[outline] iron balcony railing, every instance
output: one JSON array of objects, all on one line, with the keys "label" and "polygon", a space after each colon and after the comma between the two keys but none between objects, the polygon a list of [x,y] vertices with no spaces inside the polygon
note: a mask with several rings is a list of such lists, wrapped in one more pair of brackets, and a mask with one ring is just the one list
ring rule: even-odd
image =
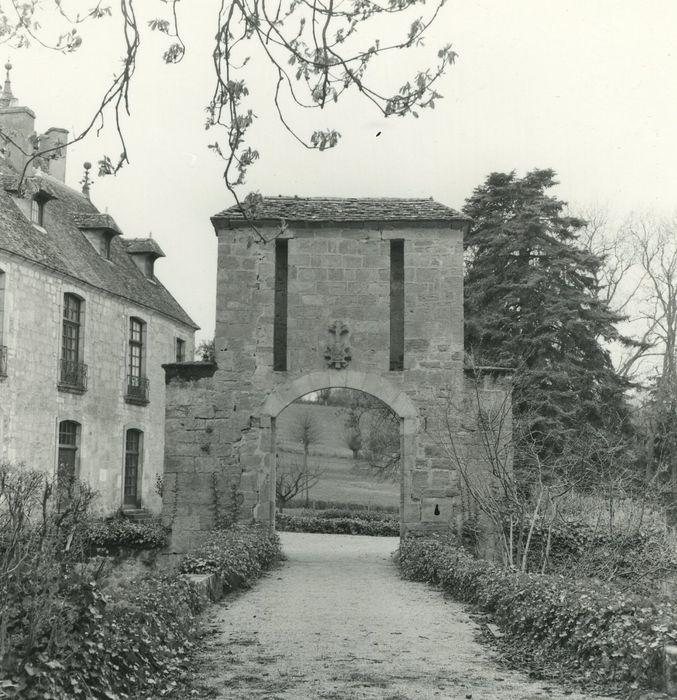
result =
[{"label": "iron balcony railing", "polygon": [[128,376],[127,381],[127,390],[125,396],[125,400],[130,403],[145,404],[149,402],[149,381],[147,377],[132,376]]},{"label": "iron balcony railing", "polygon": [[60,364],[60,371],[59,386],[64,389],[78,391],[86,391],[87,387],[87,378],[88,368],[85,363],[73,360],[61,359]]},{"label": "iron balcony railing", "polygon": [[8,354],[7,347],[3,345],[0,345],[0,377],[7,377],[7,364]]}]

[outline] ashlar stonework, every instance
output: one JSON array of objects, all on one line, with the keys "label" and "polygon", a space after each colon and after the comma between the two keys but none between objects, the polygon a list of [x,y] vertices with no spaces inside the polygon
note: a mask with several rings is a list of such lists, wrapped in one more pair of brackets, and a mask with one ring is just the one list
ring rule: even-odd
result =
[{"label": "ashlar stonework", "polygon": [[[469,410],[476,389],[464,372],[463,333],[463,235],[469,221],[457,212],[431,200],[278,198],[265,198],[250,214],[256,229],[234,207],[211,218],[218,240],[216,363],[188,363],[165,365],[167,386],[164,517],[173,529],[173,547],[178,551],[197,543],[214,524],[234,485],[242,495],[241,516],[273,524],[275,515],[276,418],[287,405],[305,394],[329,387],[345,387],[366,392],[386,403],[401,420],[401,480],[400,507],[401,531],[460,528],[463,519],[461,478],[441,444],[440,426],[461,426],[461,413]],[[403,309],[394,309],[393,249],[403,252]],[[391,343],[398,341],[390,326],[403,323],[402,368],[392,369]],[[500,380],[483,380],[479,395],[495,403],[505,395]],[[285,370],[273,369],[280,363],[278,341],[282,333],[286,339]],[[276,256],[284,247],[285,267],[276,281]],[[286,281],[283,306],[275,301]]]}]

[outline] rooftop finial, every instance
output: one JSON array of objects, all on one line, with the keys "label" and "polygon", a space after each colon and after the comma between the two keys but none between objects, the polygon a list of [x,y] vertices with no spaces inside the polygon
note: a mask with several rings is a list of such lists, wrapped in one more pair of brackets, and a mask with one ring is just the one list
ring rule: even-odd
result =
[{"label": "rooftop finial", "polygon": [[14,105],[17,101],[14,97],[12,92],[11,85],[10,72],[13,67],[9,59],[5,65],[6,77],[2,94],[0,96],[0,107],[8,107]]},{"label": "rooftop finial", "polygon": [[92,166],[91,162],[86,161],[83,165],[84,169],[83,179],[79,182],[82,186],[82,192],[89,200],[90,196],[90,185],[91,187],[90,170]]}]

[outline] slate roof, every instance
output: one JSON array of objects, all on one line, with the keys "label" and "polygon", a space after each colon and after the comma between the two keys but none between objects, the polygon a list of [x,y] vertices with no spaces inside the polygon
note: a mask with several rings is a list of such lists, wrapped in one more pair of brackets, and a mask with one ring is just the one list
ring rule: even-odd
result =
[{"label": "slate roof", "polygon": [[[448,222],[469,220],[466,216],[447,206],[430,199],[395,198],[347,198],[279,196],[277,197],[263,197],[247,216],[253,221],[263,221],[284,219],[291,222],[372,222]],[[212,221],[225,220],[235,223],[246,220],[239,207],[234,205],[212,217]]]},{"label": "slate roof", "polygon": [[45,204],[45,231],[36,228],[17,207],[8,191],[16,181],[16,173],[9,170],[8,163],[0,163],[0,181],[3,186],[0,190],[0,249],[11,253],[105,291],[159,312],[193,328],[199,328],[174,298],[157,279],[150,280],[146,278],[128,254],[124,240],[116,235],[111,242],[111,259],[107,262],[91,245],[80,228],[90,228],[82,222],[105,224],[112,230],[120,232],[112,217],[100,213],[87,198],[49,175],[39,174],[30,178],[29,191],[44,190],[54,197]]}]

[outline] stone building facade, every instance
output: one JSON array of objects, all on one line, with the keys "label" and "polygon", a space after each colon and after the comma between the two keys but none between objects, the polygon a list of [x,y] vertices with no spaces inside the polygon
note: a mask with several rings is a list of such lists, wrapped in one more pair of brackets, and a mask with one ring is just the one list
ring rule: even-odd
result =
[{"label": "stone building facade", "polygon": [[17,105],[8,79],[0,99],[0,174],[3,180],[0,189],[0,462],[23,463],[56,476],[63,483],[77,478],[88,482],[100,494],[95,504],[105,513],[121,507],[159,512],[162,503],[155,481],[163,472],[165,402],[164,363],[193,357],[195,324],[154,275],[154,263],[163,253],[153,239],[125,239],[110,215],[99,213],[87,195],[64,185],[66,149],[61,147],[52,158],[35,161],[21,177],[33,144],[41,150],[66,141],[67,131],[55,128],[38,137],[33,129],[35,116],[30,109]]},{"label": "stone building facade", "polygon": [[444,445],[446,428],[457,425],[459,439],[468,444],[468,432],[461,429],[461,415],[471,410],[473,395],[497,403],[505,394],[500,382],[484,379],[478,388],[464,371],[463,334],[463,234],[469,222],[456,211],[430,200],[396,199],[319,199],[277,197],[262,199],[246,220],[238,208],[229,209],[211,218],[218,240],[216,364],[172,364],[167,366],[167,425],[164,516],[174,527],[174,545],[178,550],[188,546],[213,527],[232,487],[242,495],[241,515],[273,523],[275,510],[276,418],[287,405],[305,394],[329,387],[346,387],[367,392],[384,402],[400,417],[402,467],[400,501],[402,531],[461,526],[461,479]]}]

